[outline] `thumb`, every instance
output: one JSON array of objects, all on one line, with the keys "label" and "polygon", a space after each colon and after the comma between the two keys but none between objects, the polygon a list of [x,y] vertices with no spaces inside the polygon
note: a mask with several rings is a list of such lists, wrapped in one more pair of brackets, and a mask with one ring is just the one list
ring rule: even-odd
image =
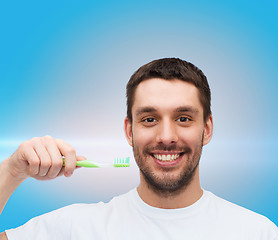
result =
[{"label": "thumb", "polygon": [[76,159],[77,161],[86,160],[87,158],[83,156],[77,156]]},{"label": "thumb", "polygon": [[[77,161],[86,160],[87,158],[83,156],[77,156],[76,159]],[[76,169],[81,168],[80,166],[76,166]]]}]

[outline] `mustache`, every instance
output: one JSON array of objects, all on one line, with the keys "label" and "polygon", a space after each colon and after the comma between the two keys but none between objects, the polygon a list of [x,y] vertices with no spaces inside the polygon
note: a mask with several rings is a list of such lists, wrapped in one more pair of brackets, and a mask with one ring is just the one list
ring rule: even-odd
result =
[{"label": "mustache", "polygon": [[144,154],[149,154],[150,152],[157,151],[174,151],[186,153],[191,153],[192,151],[192,149],[187,146],[180,146],[180,147],[175,144],[173,145],[166,145],[162,143],[160,143],[155,146],[147,146],[143,151]]}]

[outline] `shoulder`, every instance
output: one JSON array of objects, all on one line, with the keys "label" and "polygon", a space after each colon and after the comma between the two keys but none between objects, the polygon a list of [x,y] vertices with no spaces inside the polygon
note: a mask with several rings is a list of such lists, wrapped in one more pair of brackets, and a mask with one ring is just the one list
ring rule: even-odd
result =
[{"label": "shoulder", "polygon": [[[88,203],[79,203],[66,206],[42,215],[33,218],[23,225],[15,229],[6,230],[6,233],[9,239],[71,239],[71,233],[81,237],[78,239],[87,239],[87,236],[93,236],[94,239],[102,239],[100,236],[105,230],[107,226],[107,221],[117,216],[117,210],[126,198],[126,194],[116,197],[107,203],[102,202],[86,204]],[[26,238],[22,238],[23,235]]]},{"label": "shoulder", "polygon": [[116,196],[109,201],[108,202],[88,203],[78,203],[67,206],[58,210],[59,211],[65,213],[69,213],[71,214],[71,218],[79,219],[90,218],[94,216],[98,215],[102,218],[103,218],[107,217],[107,213],[109,215],[113,212],[117,211],[121,211],[122,208],[126,208],[127,203],[128,204],[131,193],[131,191],[117,196]]},{"label": "shoulder", "polygon": [[262,215],[248,209],[235,204],[219,197],[210,192],[206,192],[210,195],[210,201],[209,203],[211,208],[215,209],[217,213],[217,218],[222,221],[235,225],[236,224],[244,228],[249,229],[253,231],[272,231],[278,235],[278,230],[275,224],[266,217]]},{"label": "shoulder", "polygon": [[247,218],[254,219],[258,221],[265,221],[267,218],[255,212],[243,207],[226,200],[217,196],[210,192],[207,193],[210,195],[211,200],[210,204],[214,205],[216,207],[222,211],[220,212],[228,213],[232,216],[235,216]]}]

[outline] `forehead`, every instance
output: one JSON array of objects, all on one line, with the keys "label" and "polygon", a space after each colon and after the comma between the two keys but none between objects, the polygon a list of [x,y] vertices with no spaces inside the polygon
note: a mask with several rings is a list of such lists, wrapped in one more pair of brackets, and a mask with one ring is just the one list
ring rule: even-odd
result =
[{"label": "forehead", "polygon": [[202,108],[199,98],[199,93],[197,88],[191,83],[175,79],[173,80],[166,80],[158,78],[155,78],[142,81],[137,87],[134,98],[133,109],[134,112],[137,108],[148,106],[163,110],[169,110],[183,106],[191,106],[200,110],[201,112]]}]

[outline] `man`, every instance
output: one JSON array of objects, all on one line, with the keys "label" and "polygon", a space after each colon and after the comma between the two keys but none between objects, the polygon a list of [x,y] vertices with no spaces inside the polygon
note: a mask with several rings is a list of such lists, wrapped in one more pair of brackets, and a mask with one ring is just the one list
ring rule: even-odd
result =
[{"label": "man", "polygon": [[[176,58],[167,58],[153,61],[139,68],[132,76],[127,85],[127,116],[125,120],[125,132],[128,142],[133,148],[134,156],[140,170],[140,183],[138,187],[123,195],[116,197],[108,203],[88,204],[74,204],[32,219],[24,225],[16,229],[8,230],[0,235],[0,239],[57,239],[148,239],[237,240],[249,239],[256,240],[278,240],[278,229],[271,221],[260,215],[228,202],[201,188],[199,178],[199,162],[203,146],[210,142],[213,130],[213,121],[210,108],[210,90],[205,75],[196,67],[190,63]],[[2,210],[12,192],[29,176],[39,179],[51,179],[61,175],[70,176],[75,169],[76,162],[84,157],[76,157],[74,149],[62,140],[56,140],[49,136],[41,138],[35,138],[21,144],[17,151],[0,165],[0,210]],[[62,165],[62,155],[66,160],[65,168]]]}]

